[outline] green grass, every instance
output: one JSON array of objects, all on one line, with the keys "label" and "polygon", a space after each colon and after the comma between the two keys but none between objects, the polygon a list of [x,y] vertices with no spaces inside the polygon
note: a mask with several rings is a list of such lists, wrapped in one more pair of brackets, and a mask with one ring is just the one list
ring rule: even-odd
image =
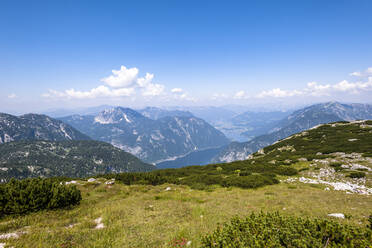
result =
[{"label": "green grass", "polygon": [[[180,185],[162,185],[158,186],[140,185],[129,186],[118,184],[109,187],[103,184],[90,183],[79,187],[82,191],[83,199],[80,205],[72,209],[45,211],[18,217],[9,217],[0,221],[0,233],[12,232],[26,229],[28,233],[21,235],[19,239],[1,240],[11,246],[18,247],[171,247],[172,241],[184,238],[192,242],[190,247],[199,247],[202,236],[215,230],[219,223],[227,222],[234,216],[244,217],[252,212],[269,211],[278,211],[285,215],[309,217],[329,218],[326,214],[340,212],[351,218],[337,221],[358,226],[365,226],[372,206],[372,198],[368,196],[344,194],[344,192],[328,191],[298,183],[292,184],[283,183],[255,189],[226,188],[216,187],[209,191],[194,190],[187,186]],[[105,229],[95,230],[94,219],[102,216]],[[69,225],[79,223],[71,228],[65,228]],[[169,186],[173,189],[170,191],[164,191]]]}]

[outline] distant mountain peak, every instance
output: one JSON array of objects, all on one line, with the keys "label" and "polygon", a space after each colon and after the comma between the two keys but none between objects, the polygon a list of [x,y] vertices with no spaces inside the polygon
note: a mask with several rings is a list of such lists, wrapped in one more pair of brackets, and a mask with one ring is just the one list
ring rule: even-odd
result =
[{"label": "distant mountain peak", "polygon": [[288,117],[277,123],[277,127],[265,135],[259,136],[247,142],[231,144],[214,159],[213,162],[229,162],[246,158],[250,154],[276,141],[287,137],[291,135],[311,128],[320,124],[324,124],[332,122],[343,121],[364,120],[368,120],[372,119],[372,105],[364,104],[345,104],[334,101],[316,104],[297,110],[290,115]]},{"label": "distant mountain peak", "polygon": [[141,115],[141,114],[134,110],[129,108],[119,107],[115,107],[113,108],[107,109],[102,111],[97,115],[94,118],[94,122],[101,124],[114,124],[126,122],[127,123],[131,123],[140,118],[145,118],[145,117]]},{"label": "distant mountain peak", "polygon": [[7,114],[0,114],[0,143],[4,143],[12,141],[29,140],[46,140],[53,141],[76,140],[89,140],[90,138],[80,132],[69,125],[45,115],[34,114],[33,113],[29,114],[26,114],[19,117]]},{"label": "distant mountain peak", "polygon": [[110,143],[119,148],[129,152],[148,162],[152,163],[161,160],[168,159],[172,157],[182,156],[197,149],[204,149],[226,145],[229,141],[223,134],[205,121],[194,116],[190,113],[183,111],[171,111],[154,108],[146,108],[142,114],[132,109],[120,107],[116,107],[101,112],[95,116],[83,116],[79,119],[68,116],[60,119],[75,127],[82,132],[86,133],[95,139]]}]

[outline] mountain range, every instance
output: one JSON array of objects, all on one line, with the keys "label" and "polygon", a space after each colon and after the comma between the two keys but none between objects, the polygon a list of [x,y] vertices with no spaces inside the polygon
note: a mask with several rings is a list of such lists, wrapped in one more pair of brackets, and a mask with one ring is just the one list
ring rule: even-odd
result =
[{"label": "mountain range", "polygon": [[[249,155],[257,151],[262,148],[272,144],[277,141],[285,138],[291,135],[311,128],[320,124],[341,121],[366,120],[372,119],[372,105],[366,104],[344,104],[337,102],[329,102],[312,105],[295,111],[291,114],[284,112],[269,112],[266,117],[257,113],[257,118],[261,118],[262,124],[266,121],[267,125],[264,124],[256,129],[257,132],[267,132],[258,136],[247,142],[231,142],[230,144],[219,149],[209,149],[205,150],[201,153],[197,152],[188,154],[186,156],[178,158],[174,160],[159,164],[159,166],[166,168],[171,166],[176,167],[180,167],[188,165],[203,165],[211,163],[231,162],[238,160],[243,160],[248,159]],[[243,114],[242,118],[250,116],[253,118],[256,114],[248,112]],[[281,115],[285,115],[289,114],[281,120],[276,120]],[[198,161],[198,154],[202,154],[199,159]],[[271,117],[269,113],[273,114]]]},{"label": "mountain range", "polygon": [[268,134],[262,135],[255,138],[250,141],[241,143],[237,142],[233,142],[213,158],[211,162],[227,162],[246,159],[250,154],[255,152],[262,148],[291,135],[311,128],[320,124],[322,124],[339,121],[367,120],[372,119],[372,105],[364,104],[342,104],[338,102],[329,102],[325,103],[317,104],[295,111],[287,117],[278,122],[276,127],[270,130]]},{"label": "mountain range", "polygon": [[107,109],[96,115],[75,115],[64,117],[59,119],[96,140],[104,141],[133,154],[144,161],[151,163],[158,163],[167,160],[171,160],[177,157],[185,155],[193,151],[219,147],[226,145],[230,142],[221,131],[219,131],[205,121],[196,117],[189,113],[169,111],[167,116],[164,111],[149,111],[155,109],[146,109],[141,111],[152,118],[147,117],[136,111],[130,108],[114,107],[116,108]]},{"label": "mountain range", "polygon": [[47,140],[52,141],[75,140],[91,140],[88,136],[80,132],[74,128],[67,124],[62,122],[62,121],[51,118],[45,115],[31,114],[27,114],[19,116],[9,115],[11,114],[0,113],[0,144],[13,141],[28,140]]},{"label": "mountain range", "polygon": [[[267,146],[294,134],[311,128],[320,124],[341,121],[365,120],[372,119],[372,105],[364,104],[343,104],[336,102],[329,102],[314,105],[297,110],[292,113],[278,111],[261,113],[253,112],[245,112],[235,115],[233,111],[215,107],[193,108],[200,112],[194,113],[185,109],[164,109],[152,107],[136,110],[120,107],[110,107],[93,115],[75,115],[54,119],[45,115],[29,114],[18,116],[6,114],[0,114],[0,143],[12,142],[17,149],[22,150],[22,145],[36,149],[44,142],[34,146],[19,141],[35,142],[40,141],[50,142],[65,141],[95,140],[106,142],[122,150],[130,153],[148,163],[156,164],[160,168],[174,168],[189,165],[202,165],[213,163],[228,162],[247,159],[249,155]],[[208,109],[212,111],[209,120],[230,121],[236,127],[248,130],[242,133],[252,139],[246,142],[232,142],[220,131],[204,120],[195,116],[208,113]],[[122,163],[116,166],[114,170],[121,171],[125,169],[132,171],[148,170],[149,168],[138,163],[133,168],[129,168],[129,160],[123,159]],[[92,150],[94,146],[103,147],[101,143],[89,143]],[[72,142],[69,146],[82,147]],[[223,113],[227,114],[226,119],[222,120]],[[1,162],[7,165],[8,160]],[[106,151],[111,150],[105,146]],[[16,152],[13,147],[12,153]],[[74,164],[76,162],[65,162]],[[90,168],[94,167],[86,165]]]}]

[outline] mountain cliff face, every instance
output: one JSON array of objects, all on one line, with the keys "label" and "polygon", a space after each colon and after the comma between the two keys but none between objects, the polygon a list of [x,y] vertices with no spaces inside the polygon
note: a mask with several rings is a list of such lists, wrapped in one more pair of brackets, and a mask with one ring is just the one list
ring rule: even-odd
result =
[{"label": "mountain cliff face", "polygon": [[98,115],[82,116],[77,115],[59,118],[94,139],[104,141],[129,152],[147,162],[154,163],[184,155],[192,151],[226,145],[229,141],[222,133],[214,128],[203,120],[193,116],[168,116],[155,120],[149,118],[144,116],[138,112],[128,108],[117,107],[100,112]]},{"label": "mountain cliff face", "polygon": [[69,125],[62,122],[62,121],[51,118],[45,115],[32,114],[28,114],[20,116],[15,116],[3,113],[0,113],[0,143],[4,143],[13,141],[28,140],[47,140],[51,141],[74,140],[89,140],[90,138]]},{"label": "mountain cliff face", "polygon": [[13,177],[16,178],[39,177],[65,176],[70,177],[85,177],[98,174],[122,172],[151,171],[157,167],[144,163],[134,156],[106,143],[98,141],[82,141],[27,141],[11,142],[0,145],[0,181],[6,181]]},{"label": "mountain cliff face", "polygon": [[237,160],[245,160],[250,154],[255,152],[262,148],[271,144],[278,140],[285,138],[291,135],[308,129],[321,124],[339,121],[349,121],[363,119],[365,120],[372,119],[372,105],[364,104],[343,104],[336,102],[327,102],[329,103],[316,104],[303,109],[298,110],[281,121],[279,121],[276,127],[269,131],[269,134],[259,136],[248,142],[241,143],[237,142],[232,143],[216,156],[211,162],[229,162]]}]

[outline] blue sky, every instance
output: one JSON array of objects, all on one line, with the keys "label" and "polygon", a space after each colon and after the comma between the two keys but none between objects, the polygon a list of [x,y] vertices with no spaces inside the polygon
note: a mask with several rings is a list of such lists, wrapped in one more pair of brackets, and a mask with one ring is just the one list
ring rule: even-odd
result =
[{"label": "blue sky", "polygon": [[218,105],[233,103],[245,105],[283,103],[300,104],[330,100],[340,100],[348,102],[372,102],[372,0],[352,0],[256,1],[174,1],[32,1],[2,0],[0,4],[0,83],[2,87],[0,94],[0,111],[27,112],[53,108],[93,106],[100,104],[111,104],[135,107],[147,105]]}]

